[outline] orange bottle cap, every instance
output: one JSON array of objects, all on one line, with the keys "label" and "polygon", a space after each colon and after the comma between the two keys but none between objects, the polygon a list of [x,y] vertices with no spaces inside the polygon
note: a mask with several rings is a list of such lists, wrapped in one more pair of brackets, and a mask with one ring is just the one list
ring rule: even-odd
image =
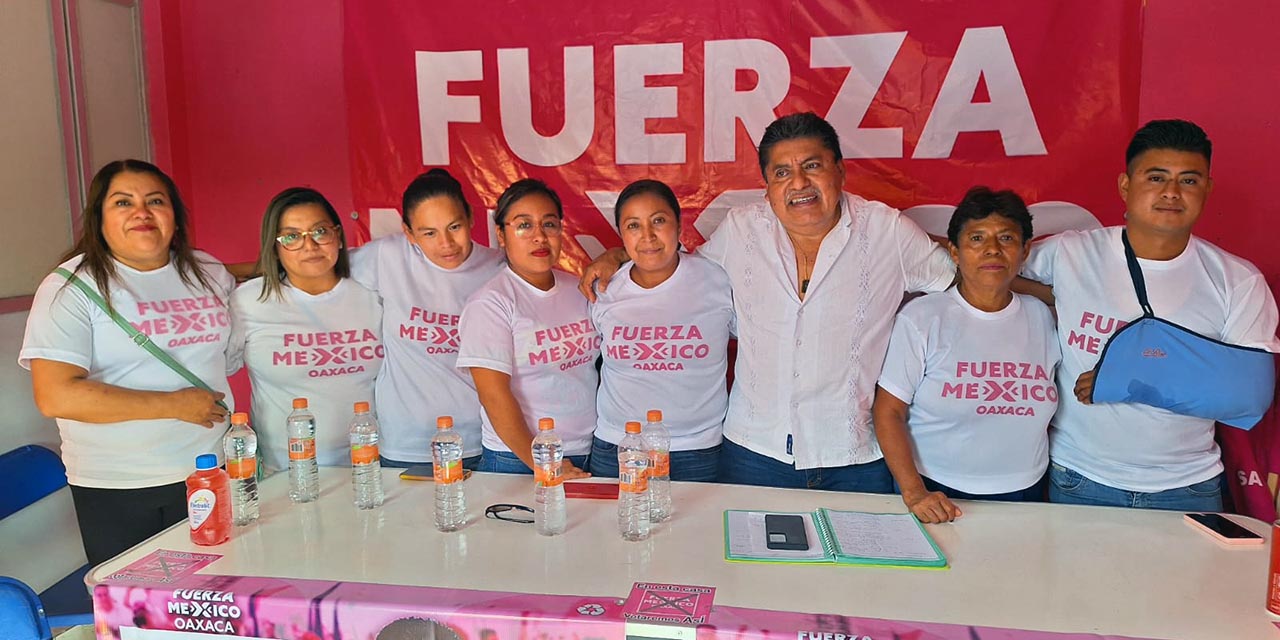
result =
[{"label": "orange bottle cap", "polygon": [[292,409],[303,409],[308,408],[308,400],[305,398],[294,398],[292,402]]},{"label": "orange bottle cap", "polygon": [[366,401],[354,402],[354,411],[358,413],[365,413],[369,412],[370,408],[369,402]]},{"label": "orange bottle cap", "polygon": [[640,422],[636,421],[630,421],[625,423],[625,432],[629,434],[637,434],[641,432],[642,426]]},{"label": "orange bottle cap", "polygon": [[662,410],[652,409],[647,412],[647,422],[661,422],[663,418]]},{"label": "orange bottle cap", "polygon": [[249,417],[247,413],[241,412],[237,412],[232,415],[231,420],[231,424],[236,425],[247,425],[249,422]]},{"label": "orange bottle cap", "polygon": [[547,417],[538,419],[538,428],[540,431],[545,430],[550,430],[554,428],[554,419]]},{"label": "orange bottle cap", "polygon": [[436,423],[438,428],[442,429],[453,428],[453,418],[450,416],[438,416]]}]

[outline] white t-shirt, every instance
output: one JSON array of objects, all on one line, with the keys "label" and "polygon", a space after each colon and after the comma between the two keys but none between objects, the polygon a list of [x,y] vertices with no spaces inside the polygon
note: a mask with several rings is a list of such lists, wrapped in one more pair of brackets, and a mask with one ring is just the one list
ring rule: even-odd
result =
[{"label": "white t-shirt", "polygon": [[[551,291],[543,291],[525,281],[506,267],[471,297],[464,308],[459,329],[461,345],[456,365],[461,369],[476,367],[502,372],[511,376],[511,389],[522,410],[530,432],[535,434],[538,418],[554,417],[557,433],[564,442],[564,455],[584,455],[590,452],[592,434],[597,422],[595,397],[598,380],[595,361],[600,352],[601,338],[589,317],[587,301],[578,290],[576,277],[560,271],[554,271],[555,283]],[[482,409],[483,447],[495,451],[510,452],[497,434],[490,419]]]},{"label": "white t-shirt", "polygon": [[[1068,231],[1035,244],[1022,274],[1053,286],[1059,322],[1057,333],[1064,359],[1058,378],[1061,401],[1050,436],[1051,459],[1105,485],[1130,491],[1155,492],[1186,486],[1212,478],[1223,470],[1211,420],[1181,415],[1143,404],[1110,403],[1085,406],[1071,393],[1079,375],[1094,368],[1110,335],[1142,314],[1125,261],[1120,226],[1082,232]],[[1220,341],[1276,352],[1277,305],[1261,273],[1252,264],[1194,236],[1182,254],[1169,261],[1140,260],[1149,299],[1156,316]]]},{"label": "white t-shirt", "polygon": [[387,355],[377,379],[374,408],[382,428],[381,454],[389,459],[420,463],[431,462],[430,441],[436,430],[436,417],[449,414],[454,420],[454,430],[464,438],[464,457],[480,455],[480,406],[470,374],[455,368],[458,350],[458,323],[465,300],[503,268],[502,252],[475,244],[468,259],[455,270],[444,270],[428,260],[418,247],[399,234],[374,241],[350,253],[353,279],[380,295],[383,308],[382,335]]},{"label": "white t-shirt", "polygon": [[702,449],[719,445],[728,402],[726,379],[728,344],[734,321],[732,293],[726,273],[714,263],[700,256],[683,254],[675,272],[664,282],[651,289],[644,289],[629,277],[633,263],[627,263],[612,278],[607,289],[591,307],[591,317],[602,338],[603,368],[597,399],[598,418],[595,436],[615,445],[623,438],[625,421],[644,421],[648,409],[662,409],[664,421],[671,433],[671,450],[682,451]]},{"label": "white t-shirt", "polygon": [[[232,325],[226,303],[235,281],[210,255],[197,251],[196,258],[215,291],[210,292],[183,282],[173,263],[145,273],[115,262],[117,277],[110,285],[110,301],[115,311],[210,387],[227,395],[223,402],[233,407],[225,353]],[[173,391],[191,387],[190,383],[137,344],[105,312],[63,276],[53,272],[39,285],[31,309],[18,364],[28,369],[33,358],[62,362],[86,369],[89,380],[130,389],[157,391]],[[129,489],[158,486],[181,481],[193,471],[196,455],[215,452],[221,460],[221,439],[227,423],[209,428],[172,419],[135,420],[106,424],[94,424],[59,418],[57,422],[62,443],[62,457],[70,484],[90,488]],[[81,260],[79,255],[59,265],[72,273]],[[76,275],[91,287],[98,288],[92,276],[84,269]]]},{"label": "white t-shirt", "polygon": [[1054,382],[1054,370],[1060,358],[1053,318],[1049,308],[1031,296],[1014,295],[1009,305],[997,312],[984,312],[970,305],[956,289],[927,295],[906,304],[896,319],[879,385],[909,406],[908,425],[918,471],[934,481],[970,494],[996,494],[1022,490],[1037,483],[1048,467],[1048,424],[1057,406],[1058,391]]},{"label": "white t-shirt", "polygon": [[326,466],[350,465],[348,427],[353,413],[353,402],[373,400],[374,382],[383,360],[384,350],[381,340],[381,309],[376,295],[350,279],[343,279],[330,291],[315,296],[283,283],[280,298],[273,296],[261,302],[262,278],[257,278],[239,286],[230,298],[234,327],[227,359],[234,369],[247,364],[253,389],[251,424],[257,434],[260,460],[270,471],[288,468],[288,435],[286,423],[294,398],[305,397],[316,420],[316,452],[318,464]]},{"label": "white t-shirt", "polygon": [[867,463],[883,457],[873,434],[870,410],[896,312],[906,291],[942,291],[954,280],[954,266],[946,251],[931,240],[916,224],[889,206],[845,193],[840,218],[822,242],[804,301],[798,298],[794,247],[767,202],[733,209],[697,253],[723,266],[732,285],[738,336],[738,350],[724,433],[729,440],[754,452],[803,469]]}]

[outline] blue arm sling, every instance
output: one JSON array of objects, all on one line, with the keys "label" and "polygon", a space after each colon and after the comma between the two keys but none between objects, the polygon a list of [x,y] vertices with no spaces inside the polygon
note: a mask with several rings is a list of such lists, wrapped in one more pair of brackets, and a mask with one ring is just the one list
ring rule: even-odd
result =
[{"label": "blue arm sling", "polygon": [[1150,305],[1141,268],[1125,232],[1122,238],[1129,271],[1144,315],[1114,333],[1106,343],[1097,366],[1092,398],[1093,403],[1137,403],[1166,409],[1175,413],[1209,419],[1247,430],[1257,424],[1272,402],[1275,389],[1274,355],[1262,349],[1234,345],[1210,338],[1156,316]]}]

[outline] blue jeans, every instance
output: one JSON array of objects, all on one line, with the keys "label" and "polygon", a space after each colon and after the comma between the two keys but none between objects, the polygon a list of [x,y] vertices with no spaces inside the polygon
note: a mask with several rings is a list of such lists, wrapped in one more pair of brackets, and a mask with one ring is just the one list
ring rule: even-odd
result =
[{"label": "blue jeans", "polygon": [[[426,467],[428,470],[433,469],[433,462],[427,462],[423,463],[393,460],[385,457],[380,457],[380,463],[382,467],[407,469],[413,467]],[[477,470],[481,459],[480,454],[462,459],[463,468],[472,471]]]},{"label": "blue jeans", "polygon": [[946,486],[927,477],[921,476],[927,491],[940,491],[949,498],[959,500],[978,500],[1016,502],[1044,502],[1047,479],[1047,474],[1030,487],[1018,491],[996,494],[971,494]]},{"label": "blue jeans", "polygon": [[[482,452],[477,470],[483,472],[490,472],[531,475],[533,471],[521,460],[514,453],[497,451],[484,448]],[[586,469],[589,455],[564,456],[571,462],[580,469]]]},{"label": "blue jeans", "polygon": [[893,493],[892,477],[883,458],[868,463],[836,467],[797,470],[794,466],[751,451],[725,439],[722,445],[719,481],[728,483],[789,488],[802,488],[889,494]]},{"label": "blue jeans", "polygon": [[1223,507],[1222,492],[1223,474],[1204,481],[1183,487],[1150,493],[1119,489],[1093,481],[1073,470],[1051,462],[1049,473],[1050,480],[1049,497],[1051,502],[1069,504],[1111,506],[1195,512],[1220,512]]},{"label": "blue jeans", "polygon": [[[697,450],[670,451],[670,479],[678,481],[714,482],[717,478],[721,446]],[[618,477],[617,446],[594,437],[589,462],[591,475],[599,477]]]}]

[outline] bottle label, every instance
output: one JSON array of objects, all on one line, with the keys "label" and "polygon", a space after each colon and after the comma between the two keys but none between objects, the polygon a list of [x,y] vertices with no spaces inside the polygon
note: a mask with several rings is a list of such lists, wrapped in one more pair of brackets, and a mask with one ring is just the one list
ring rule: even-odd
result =
[{"label": "bottle label", "polygon": [[463,469],[461,460],[453,460],[444,463],[434,465],[433,472],[435,482],[443,484],[449,484],[463,480]]},{"label": "bottle label", "polygon": [[666,477],[670,476],[670,453],[666,451],[658,451],[654,450],[649,452],[650,466],[649,476],[654,477]]},{"label": "bottle label", "polygon": [[228,458],[226,464],[227,472],[231,479],[245,479],[254,478],[256,471],[256,457],[250,457],[248,458]]},{"label": "bottle label", "polygon": [[361,465],[370,464],[379,460],[379,452],[377,444],[365,445],[357,445],[351,445],[351,461],[353,465]]},{"label": "bottle label", "polygon": [[642,493],[646,491],[648,487],[648,480],[647,467],[627,466],[620,469],[619,478],[619,487],[620,491],[628,493]]},{"label": "bottle label", "polygon": [[314,438],[290,438],[288,446],[289,460],[305,460],[314,459],[316,455]]},{"label": "bottle label", "polygon": [[216,495],[212,490],[202,488],[191,493],[188,497],[189,526],[192,531],[197,530],[212,515],[216,502]]},{"label": "bottle label", "polygon": [[555,463],[534,468],[535,483],[544,487],[553,487],[562,484],[563,480],[561,473],[561,463]]}]

